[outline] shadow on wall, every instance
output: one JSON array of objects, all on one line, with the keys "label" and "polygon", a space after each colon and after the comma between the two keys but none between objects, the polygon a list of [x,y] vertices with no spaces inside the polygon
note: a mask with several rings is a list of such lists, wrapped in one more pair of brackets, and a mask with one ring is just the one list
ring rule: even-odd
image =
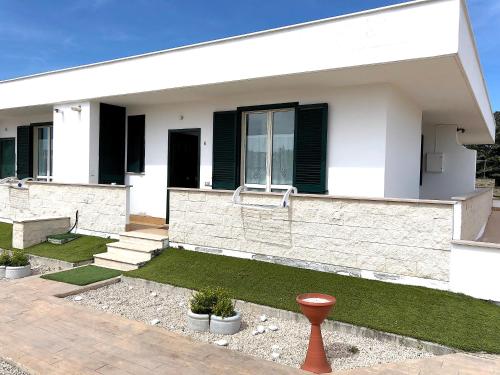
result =
[{"label": "shadow on wall", "polygon": [[[438,199],[448,200],[453,196],[458,196],[475,191],[476,152],[463,146],[460,142],[457,131],[457,126],[453,125],[424,125],[423,129],[424,143],[423,151],[424,155],[423,162],[423,166],[422,185],[420,189],[420,199]],[[430,166],[431,157],[442,156],[442,171],[431,172]]]}]

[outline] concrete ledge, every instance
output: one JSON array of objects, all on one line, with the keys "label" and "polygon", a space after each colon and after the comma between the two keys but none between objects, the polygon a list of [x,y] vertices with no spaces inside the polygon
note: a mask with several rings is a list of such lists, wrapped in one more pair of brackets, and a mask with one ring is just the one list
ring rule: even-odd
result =
[{"label": "concrete ledge", "polygon": [[468,193],[460,196],[452,197],[452,200],[461,201],[463,201],[468,200],[486,193],[490,193],[493,189],[494,188],[479,188],[472,192]]},{"label": "concrete ledge", "polygon": [[[342,200],[367,201],[395,202],[408,203],[427,204],[450,205],[457,203],[452,200],[438,200],[416,199],[392,198],[370,197],[359,197],[322,194],[309,194],[299,193],[290,195],[290,199],[293,200],[293,197],[300,197],[335,200],[335,199]],[[212,193],[232,195],[235,192],[230,190],[207,189],[187,188],[169,187],[168,190],[173,191],[178,191]],[[245,191],[240,193],[243,195],[278,196],[282,197],[284,193],[253,191]]]},{"label": "concrete ledge", "polygon": [[98,187],[107,188],[115,188],[120,189],[129,188],[133,186],[131,185],[122,185],[100,184],[95,184],[73,183],[67,183],[55,182],[33,181],[27,181],[26,184],[29,185],[43,185],[64,186],[72,186],[91,187],[95,187],[100,188]]},{"label": "concrete ledge", "polygon": [[121,281],[120,275],[116,277],[110,279],[97,282],[84,286],[75,286],[75,289],[67,292],[54,295],[54,297],[60,298],[64,298],[70,296],[75,295],[91,290],[99,289],[99,288],[115,284]]},{"label": "concrete ledge", "polygon": [[[36,255],[28,254],[29,260],[32,267],[43,266],[47,267],[47,268],[56,270],[55,272],[91,264],[93,263],[93,259],[77,262],[73,263],[56,259],[38,256]],[[10,254],[12,254],[12,250],[6,250]],[[0,248],[0,252],[4,250]]]},{"label": "concrete ledge", "polygon": [[[369,338],[376,339],[380,341],[397,343],[405,346],[424,350],[435,355],[441,355],[455,353],[460,351],[442,345],[413,338],[385,332],[332,320],[326,320],[322,326],[328,329]],[[236,305],[243,304],[247,307],[261,314],[265,314],[271,317],[294,321],[307,321],[306,317],[299,313],[289,311],[239,300],[236,300]],[[137,278],[133,278],[125,276],[121,276],[121,280],[132,286],[149,288],[166,292],[175,291],[184,293],[188,299],[194,291],[192,290],[175,286]]]},{"label": "concrete ledge", "polygon": [[500,244],[498,243],[484,242],[477,241],[459,240],[454,240],[450,242],[455,245],[459,245],[466,246],[483,248],[498,249],[500,250]]}]

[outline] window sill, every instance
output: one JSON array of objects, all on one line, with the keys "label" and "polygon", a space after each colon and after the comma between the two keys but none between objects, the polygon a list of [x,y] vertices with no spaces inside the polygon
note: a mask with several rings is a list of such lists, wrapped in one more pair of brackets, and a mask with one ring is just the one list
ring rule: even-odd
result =
[{"label": "window sill", "polygon": [[144,176],[145,174],[145,172],[125,172],[126,175],[137,176]]}]

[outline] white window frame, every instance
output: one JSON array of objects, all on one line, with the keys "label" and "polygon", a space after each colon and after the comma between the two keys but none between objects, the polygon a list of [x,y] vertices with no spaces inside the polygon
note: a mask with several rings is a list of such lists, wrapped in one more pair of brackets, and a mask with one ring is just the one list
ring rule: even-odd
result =
[{"label": "white window frame", "polygon": [[[297,110],[293,107],[288,107],[286,108],[272,109],[247,111],[241,112],[241,122],[242,126],[241,141],[241,185],[251,189],[263,190],[266,192],[270,192],[273,190],[286,190],[294,184],[286,185],[278,185],[272,184],[272,164],[273,128],[272,124],[273,118],[273,114],[279,112],[294,112]],[[266,184],[254,184],[246,183],[246,159],[247,131],[247,115],[251,113],[263,113],[267,114],[267,139],[266,162]]]},{"label": "white window frame", "polygon": [[[53,136],[53,125],[42,125],[38,126],[34,126],[33,129],[33,174],[36,180],[42,181],[46,181],[50,182],[53,178],[53,172],[51,167],[51,163],[53,167],[53,151],[53,145],[50,141]],[[46,176],[38,174],[38,129],[42,128],[48,128],[49,150],[49,157],[47,160],[47,168],[48,173]]]}]

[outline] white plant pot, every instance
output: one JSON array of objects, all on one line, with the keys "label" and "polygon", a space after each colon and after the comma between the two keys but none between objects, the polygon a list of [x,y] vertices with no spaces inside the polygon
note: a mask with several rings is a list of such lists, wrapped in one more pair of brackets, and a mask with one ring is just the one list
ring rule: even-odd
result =
[{"label": "white plant pot", "polygon": [[7,266],[5,272],[5,277],[9,279],[17,279],[29,276],[31,275],[31,268],[29,264],[28,265],[19,267],[15,267]]},{"label": "white plant pot", "polygon": [[209,314],[196,314],[189,310],[188,313],[187,324],[188,322],[188,329],[194,331],[198,331],[202,332],[207,331],[209,330],[210,318]]},{"label": "white plant pot", "polygon": [[3,278],[5,278],[6,266],[0,266],[0,279]]},{"label": "white plant pot", "polygon": [[219,316],[213,315],[211,316],[210,325],[210,332],[215,334],[230,335],[237,333],[241,327],[241,316],[239,312],[236,312],[236,315],[231,317],[223,318]]}]

